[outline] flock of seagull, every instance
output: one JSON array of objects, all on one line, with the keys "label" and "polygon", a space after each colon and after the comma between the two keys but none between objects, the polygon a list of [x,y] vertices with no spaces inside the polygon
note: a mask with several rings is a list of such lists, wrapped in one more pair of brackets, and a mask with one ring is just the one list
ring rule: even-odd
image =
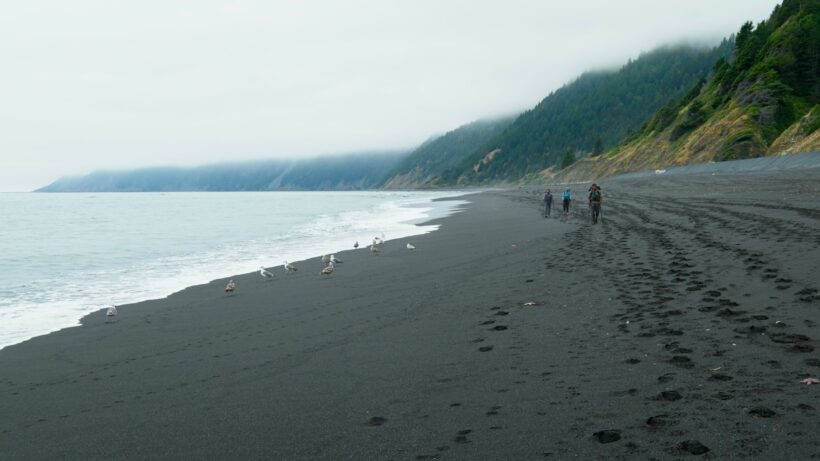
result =
[{"label": "flock of seagull", "polygon": [[[322,256],[323,269],[321,270],[320,275],[325,276],[330,276],[333,272],[337,264],[341,264],[344,262],[336,258],[335,254],[327,254]],[[371,244],[368,247],[372,255],[378,255],[385,239],[383,232],[381,237],[374,237]],[[116,305],[111,305],[106,310],[106,322],[113,322],[118,314]],[[259,266],[259,272],[260,276],[267,280],[273,279],[274,274],[263,266]],[[232,294],[236,289],[236,284],[232,278],[224,288],[225,293]],[[288,273],[296,272],[299,269],[287,261],[284,261],[283,268]],[[410,251],[416,250],[416,246],[410,243],[406,243],[406,249]],[[357,240],[353,245],[353,249],[358,249],[360,245]]]},{"label": "flock of seagull", "polygon": [[[338,264],[344,263],[337,258],[335,254],[326,254],[321,257],[323,267],[319,274],[323,276],[330,276],[333,272]],[[372,255],[378,255],[385,240],[383,232],[381,237],[374,237],[371,244],[368,247]],[[274,274],[263,266],[259,266],[259,272],[260,276],[267,280],[273,279]],[[288,273],[295,272],[299,269],[287,261],[284,261],[283,268]],[[225,287],[225,292],[230,294],[234,292],[236,288],[236,283],[231,279]],[[406,249],[412,251],[416,250],[416,246],[410,243],[406,243]],[[361,246],[357,240],[353,245],[353,249],[357,249]]]}]

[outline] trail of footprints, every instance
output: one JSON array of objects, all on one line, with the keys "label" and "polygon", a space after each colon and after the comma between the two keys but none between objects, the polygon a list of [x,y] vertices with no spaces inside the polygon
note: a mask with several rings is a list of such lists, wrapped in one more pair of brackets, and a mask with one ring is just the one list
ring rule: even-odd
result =
[{"label": "trail of footprints", "polygon": [[[617,308],[607,321],[617,324],[614,335],[629,343],[636,355],[623,361],[626,366],[637,366],[646,360],[658,360],[666,368],[649,388],[612,391],[613,397],[642,399],[647,410],[646,417],[622,428],[599,428],[591,430],[596,420],[607,421],[607,414],[581,416],[569,431],[578,438],[600,444],[622,443],[623,454],[609,453],[614,458],[645,454],[667,456],[704,455],[713,450],[683,429],[682,421],[695,419],[706,427],[720,427],[714,413],[715,404],[727,421],[734,421],[732,454],[754,458],[771,448],[755,420],[779,420],[792,442],[804,440],[807,434],[798,421],[789,420],[788,413],[814,414],[815,408],[806,402],[789,409],[777,395],[796,392],[796,379],[805,376],[793,370],[820,369],[820,358],[806,356],[815,351],[816,340],[795,328],[816,326],[809,317],[798,321],[800,311],[786,312],[795,305],[814,306],[820,299],[817,288],[802,285],[783,271],[774,251],[766,252],[761,249],[781,245],[818,245],[820,236],[791,221],[774,219],[722,208],[728,204],[714,202],[695,205],[674,199],[657,201],[625,196],[610,207],[595,239],[586,225],[567,234],[566,244],[547,260],[546,269],[581,273],[593,266],[608,284],[617,288]],[[764,378],[780,384],[770,389],[757,384],[760,373],[744,365],[753,351],[737,358],[734,341],[748,347],[781,350],[781,360],[770,359],[761,364],[772,372]],[[473,340],[480,354],[499,350],[489,343],[495,333],[509,330],[497,318],[510,313],[495,305],[492,314],[478,324],[489,332]],[[718,286],[713,277],[723,279],[720,269],[728,262],[741,270],[757,293],[753,298],[745,286]],[[578,389],[561,379],[551,384],[551,389],[565,389],[564,400],[583,398]],[[567,441],[556,440],[550,450],[542,453],[545,458],[573,452]],[[472,443],[473,429],[464,429],[453,435],[452,445]],[[588,344],[578,341],[569,355],[580,360],[588,352]],[[639,431],[649,435],[644,448],[629,440],[631,434]],[[435,454],[419,455],[416,459],[438,459],[452,446],[441,445]],[[585,210],[576,207],[569,222],[586,222]],[[510,346],[512,370],[524,365],[514,347]],[[820,215],[816,210],[795,208],[796,213],[818,219]],[[574,409],[580,413],[589,410],[587,400],[580,400]],[[535,193],[528,201],[540,208],[540,193]],[[733,234],[742,236],[743,246],[731,242]],[[498,415],[501,408],[494,405],[485,415]],[[551,381],[550,370],[539,374],[543,381]],[[591,378],[579,371],[579,382],[588,383]],[[755,228],[761,224],[772,232],[761,233]],[[595,322],[584,324],[589,328],[596,328]],[[791,374],[783,375],[784,368],[792,370]],[[459,402],[453,408],[464,408]]]},{"label": "trail of footprints", "polygon": [[[793,325],[770,318],[771,313],[779,311],[775,306],[747,310],[745,300],[734,299],[729,293],[739,291],[739,287],[716,287],[704,263],[728,258],[741,264],[755,289],[769,292],[772,303],[816,303],[820,297],[814,287],[795,288],[796,282],[781,272],[774,258],[763,253],[718,241],[706,223],[730,238],[734,231],[748,238],[783,245],[787,234],[789,243],[817,244],[818,236],[794,224],[727,210],[715,206],[687,207],[670,200],[660,203],[641,203],[641,198],[633,197],[631,201],[618,202],[602,229],[606,251],[602,252],[600,243],[590,238],[588,229],[581,228],[570,234],[567,249],[562,252],[563,258],[581,260],[575,264],[598,266],[602,275],[618,290],[618,300],[623,308],[611,317],[619,333],[663,343],[660,355],[647,344],[646,353],[666,362],[673,371],[657,377],[662,390],[649,398],[659,406],[657,414],[648,416],[644,429],[674,437],[683,437],[687,434],[668,430],[681,418],[696,416],[672,412],[664,406],[680,400],[723,401],[739,398],[748,400],[750,418],[771,418],[781,416],[775,409],[779,401],[768,396],[794,386],[797,376],[783,382],[783,388],[762,391],[754,383],[756,377],[739,366],[733,371],[719,358],[732,352],[732,345],[725,344],[725,328],[731,328],[735,340],[759,347],[779,347],[787,354],[806,354],[814,351],[815,341],[809,335],[793,332]],[[710,450],[696,440],[684,440],[677,443],[656,439],[670,453],[704,454]],[[756,432],[741,424],[738,431],[747,435],[736,442],[737,453],[758,454],[762,448]],[[594,434],[599,443],[611,443],[621,439],[621,431],[606,430]],[[673,385],[680,372],[692,374],[687,381],[704,379],[705,385],[680,387]],[[707,362],[725,364],[707,369],[694,358],[693,345],[698,345]],[[747,221],[763,221],[773,232],[762,234]],[[667,220],[670,215],[683,213],[688,219],[682,224]],[[793,290],[795,299],[780,301],[778,294]],[[820,360],[808,357],[801,364],[817,368]],[[774,360],[766,365],[778,371],[784,364]],[[799,411],[814,411],[812,405],[800,404]],[[626,360],[626,364],[635,365],[642,361],[637,357]],[[813,327],[814,321],[804,318],[804,326]],[[693,314],[713,314],[715,319],[708,323],[708,317]],[[734,381],[729,391],[723,387]]]}]

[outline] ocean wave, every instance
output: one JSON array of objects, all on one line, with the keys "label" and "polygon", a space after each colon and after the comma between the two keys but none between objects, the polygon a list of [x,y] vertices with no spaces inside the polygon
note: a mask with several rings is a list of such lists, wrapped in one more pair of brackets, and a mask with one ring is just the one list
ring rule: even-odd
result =
[{"label": "ocean wave", "polygon": [[[237,274],[252,272],[260,266],[281,266],[285,260],[294,262],[325,254],[351,249],[354,240],[365,246],[375,237],[384,234],[388,240],[426,233],[437,229],[436,225],[416,225],[420,221],[454,212],[461,201],[433,202],[435,198],[461,195],[457,193],[362,192],[314,195],[307,194],[281,195],[281,200],[290,200],[288,205],[279,204],[275,196],[267,195],[258,207],[243,205],[243,212],[263,213],[274,208],[279,216],[274,220],[257,219],[217,224],[229,232],[232,226],[254,225],[260,227],[234,240],[219,240],[219,232],[188,242],[174,234],[187,223],[167,222],[163,225],[150,226],[146,232],[130,231],[135,234],[114,245],[97,246],[77,244],[56,256],[38,248],[31,248],[30,257],[21,257],[19,252],[0,262],[0,267],[24,264],[35,269],[49,268],[24,279],[5,278],[0,295],[0,348],[57,330],[78,325],[81,317],[110,304],[118,305],[165,297],[184,288]],[[100,213],[105,218],[61,224],[75,232],[87,232],[85,239],[103,238],[118,229],[125,229],[116,216],[107,218],[104,208]],[[232,202],[241,202],[248,194],[216,194],[220,205],[230,206]],[[185,199],[172,194],[174,211],[185,210]],[[162,206],[163,199],[142,203],[135,212],[138,217],[142,206]],[[49,233],[62,226],[58,221],[40,227]],[[201,223],[218,217],[189,216],[190,220]],[[208,207],[190,206],[197,213],[209,213]],[[332,209],[316,213],[326,201]],[[114,200],[110,206],[123,207],[122,201]],[[204,193],[190,198],[194,202],[202,200]],[[106,197],[98,195],[95,204],[105,201]],[[306,206],[298,206],[301,199]]]}]

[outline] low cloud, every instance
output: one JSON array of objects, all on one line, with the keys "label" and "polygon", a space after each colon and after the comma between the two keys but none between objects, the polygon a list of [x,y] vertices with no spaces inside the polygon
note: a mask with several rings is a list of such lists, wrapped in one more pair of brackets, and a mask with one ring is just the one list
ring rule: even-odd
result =
[{"label": "low cloud", "polygon": [[425,140],[431,133],[446,131],[474,119],[525,109],[585,70],[619,65],[658,45],[685,40],[715,42],[737,30],[744,21],[765,19],[777,2],[757,0],[653,2],[648,0],[559,2],[528,1],[488,2],[420,0],[415,2],[337,1],[268,2],[264,1],[204,2],[158,1],[126,2],[54,0],[8,4],[0,21],[0,49],[5,69],[0,75],[0,190],[31,190],[64,174],[78,174],[101,168],[126,168],[153,165],[191,165],[222,161],[316,155],[322,153],[410,147]]}]

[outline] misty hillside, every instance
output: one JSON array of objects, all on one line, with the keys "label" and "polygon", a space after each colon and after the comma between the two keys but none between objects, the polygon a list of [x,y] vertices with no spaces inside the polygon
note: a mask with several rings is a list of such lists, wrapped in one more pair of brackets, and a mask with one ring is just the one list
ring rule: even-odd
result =
[{"label": "misty hillside", "polygon": [[447,171],[442,178],[445,184],[471,184],[517,180],[528,174],[536,173],[551,166],[559,166],[568,152],[600,152],[617,144],[630,132],[637,131],[648,118],[666,103],[683,95],[698,81],[706,76],[717,60],[731,51],[731,43],[726,42],[712,49],[698,48],[686,46],[666,47],[644,54],[615,71],[588,72],[544,98],[538,105],[522,114],[510,126],[477,149],[458,166]]},{"label": "misty hillside", "polygon": [[786,0],[776,7],[768,20],[755,25],[747,21],[736,35],[734,54],[728,59],[721,59],[715,66],[713,79],[695,86],[686,96],[659,110],[637,134],[621,145],[599,158],[585,160],[561,175],[566,178],[587,178],[609,176],[618,173],[671,166],[820,150],[820,21],[820,0]]},{"label": "misty hillside", "polygon": [[286,190],[355,190],[376,188],[383,181],[387,173],[402,159],[406,156],[406,152],[384,152],[329,156],[306,160],[275,160],[212,165],[187,168],[149,168],[127,171],[99,171],[83,176],[62,178],[38,190],[38,192],[138,192],[161,191],[263,191]]},{"label": "misty hillside", "polygon": [[49,192],[96,191],[230,191],[253,190],[346,190],[376,188],[407,188],[496,184],[542,179],[560,169],[558,180],[593,179],[631,171],[820,149],[820,0],[786,0],[774,9],[769,19],[758,24],[745,23],[737,34],[711,49],[688,46],[665,47],[643,54],[616,70],[588,72],[545,97],[538,105],[516,117],[469,123],[423,144],[411,152],[358,154],[298,161],[277,160],[183,168],[151,168],[132,171],[97,172],[81,177],[63,178],[39,190]]},{"label": "misty hillside", "polygon": [[412,152],[389,173],[383,185],[386,188],[399,188],[432,187],[439,185],[438,179],[448,169],[453,168],[462,163],[466,157],[473,153],[482,145],[495,136],[512,123],[515,118],[511,116],[497,119],[476,121],[455,129],[443,135],[425,143]]}]

